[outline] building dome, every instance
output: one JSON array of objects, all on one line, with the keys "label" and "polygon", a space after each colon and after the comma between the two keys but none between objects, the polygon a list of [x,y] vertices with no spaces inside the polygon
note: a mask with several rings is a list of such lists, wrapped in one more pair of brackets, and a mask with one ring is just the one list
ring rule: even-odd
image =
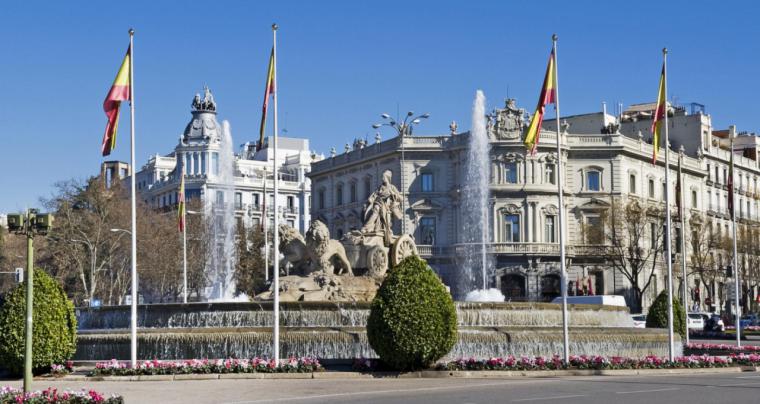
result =
[{"label": "building dome", "polygon": [[209,141],[221,139],[221,128],[216,119],[216,104],[212,95],[208,87],[204,87],[204,96],[202,100],[200,94],[196,94],[192,103],[192,118],[184,130],[183,137],[183,142],[194,141]]}]

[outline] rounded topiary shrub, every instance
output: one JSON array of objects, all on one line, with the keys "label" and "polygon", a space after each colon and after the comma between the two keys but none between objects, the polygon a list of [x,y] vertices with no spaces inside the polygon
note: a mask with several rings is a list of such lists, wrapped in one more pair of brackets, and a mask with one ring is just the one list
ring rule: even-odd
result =
[{"label": "rounded topiary shrub", "polygon": [[426,368],[448,353],[457,341],[457,319],[455,307],[451,297],[438,277],[423,259],[411,255],[389,271],[372,303],[367,325],[367,335],[370,344],[383,362],[394,369],[403,370]]},{"label": "rounded topiary shrub", "polygon": [[[663,290],[658,296],[650,307],[647,315],[646,324],[646,328],[668,328],[668,304],[667,302],[668,296],[667,290]],[[673,299],[673,323],[674,331],[684,337],[686,334],[686,320],[682,305],[678,299]]]},{"label": "rounded topiary shrub", "polygon": [[[72,357],[76,349],[76,320],[73,303],[66,296],[61,286],[41,269],[35,269],[34,278],[32,365],[36,372],[47,371],[52,364],[60,364]],[[22,373],[24,365],[24,347],[26,308],[26,283],[22,283],[6,295],[5,301],[0,309],[0,366],[14,373]]]}]

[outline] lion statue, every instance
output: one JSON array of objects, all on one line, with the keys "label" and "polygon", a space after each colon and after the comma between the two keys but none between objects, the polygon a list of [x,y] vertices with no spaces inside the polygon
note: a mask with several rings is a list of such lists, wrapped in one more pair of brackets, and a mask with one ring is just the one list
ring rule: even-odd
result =
[{"label": "lion statue", "polygon": [[347,257],[344,246],[338,241],[330,239],[329,231],[326,225],[318,220],[314,220],[306,234],[305,239],[306,245],[309,251],[312,255],[311,270],[324,272],[328,274],[343,274],[353,276],[351,265]]},{"label": "lion statue", "polygon": [[311,261],[309,252],[304,239],[300,232],[289,226],[282,224],[279,227],[279,248],[280,252],[284,257],[280,260],[279,265],[280,269],[286,268],[289,263],[294,273],[300,275],[307,275],[310,271]]}]

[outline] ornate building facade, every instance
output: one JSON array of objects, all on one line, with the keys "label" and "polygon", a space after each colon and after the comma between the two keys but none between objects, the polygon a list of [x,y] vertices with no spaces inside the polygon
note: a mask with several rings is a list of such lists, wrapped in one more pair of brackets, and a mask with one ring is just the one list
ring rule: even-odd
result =
[{"label": "ornate building facade", "polygon": [[[564,117],[561,121],[561,157],[556,154],[556,122],[545,120],[536,154],[526,153],[522,140],[528,116],[510,100],[488,116],[490,155],[489,239],[487,251],[493,266],[490,278],[491,286],[501,289],[508,300],[547,301],[560,294],[558,227],[558,210],[565,209],[568,274],[571,289],[624,295],[632,306],[631,281],[620,266],[612,265],[610,211],[615,206],[633,206],[664,211],[665,179],[664,149],[660,150],[657,165],[652,164],[652,146],[649,133],[653,104],[634,105],[617,117],[603,112]],[[404,195],[403,220],[397,231],[413,235],[420,251],[448,285],[454,285],[463,270],[459,259],[465,247],[461,236],[463,196],[469,133],[457,133],[454,123],[450,134],[438,136],[402,136],[369,144],[359,141],[342,153],[312,164],[312,217],[326,223],[335,239],[362,225],[361,211],[367,195],[375,189],[383,170],[392,170],[394,183]],[[715,131],[705,111],[670,106],[671,172],[670,177],[671,211],[676,212],[675,195],[678,161],[682,156],[683,192],[689,294],[700,301],[700,308],[720,311],[730,298],[726,270],[731,254],[714,242],[726,239],[730,226],[727,204],[728,131]],[[737,217],[747,229],[760,221],[757,152],[760,143],[753,134],[740,134],[735,137],[737,185]],[[661,252],[651,256],[653,275],[639,274],[639,282],[648,286],[642,300],[644,310],[666,285],[666,262]],[[664,238],[662,230],[652,223],[651,232],[636,241],[641,249],[652,248]],[[713,255],[697,263],[693,252],[702,249],[695,237],[708,231]],[[673,234],[674,274],[680,274],[680,238]],[[556,182],[559,175],[564,178],[565,206],[559,208]],[[745,304],[754,301],[753,287],[747,287]],[[751,265],[749,257],[740,268],[749,273]],[[563,158],[563,172],[557,172],[557,158]]]},{"label": "ornate building facade", "polygon": [[[268,137],[258,152],[255,144],[248,142],[234,152],[233,161],[232,192],[223,192],[229,188],[222,180],[220,173],[220,156],[222,144],[222,126],[217,120],[217,104],[207,87],[203,98],[197,93],[192,103],[192,116],[173,151],[165,155],[154,154],[136,173],[137,190],[141,198],[148,204],[157,208],[169,208],[177,205],[180,178],[177,171],[178,167],[183,167],[186,181],[186,199],[200,198],[205,202],[213,202],[216,208],[221,204],[231,205],[237,217],[242,218],[247,225],[259,225],[263,219],[265,205],[269,223],[273,223],[273,153]],[[278,146],[279,206],[280,221],[303,232],[308,228],[310,220],[310,181],[307,176],[311,162],[318,158],[309,149],[309,140],[296,138],[280,138]],[[226,195],[231,195],[232,200],[223,200]]]}]

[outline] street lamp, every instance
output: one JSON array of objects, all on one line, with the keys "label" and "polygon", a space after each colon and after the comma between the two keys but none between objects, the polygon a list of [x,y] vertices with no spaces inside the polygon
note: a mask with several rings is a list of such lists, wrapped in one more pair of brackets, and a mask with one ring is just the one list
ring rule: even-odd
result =
[{"label": "street lamp", "polygon": [[131,235],[132,234],[130,230],[115,228],[111,228],[110,231],[114,233],[121,232],[123,232]]},{"label": "street lamp", "polygon": [[401,162],[399,171],[401,192],[403,193],[402,204],[401,208],[402,212],[402,233],[405,233],[406,213],[405,206],[407,194],[404,184],[404,177],[403,173],[404,169],[405,151],[405,137],[412,136],[413,129],[413,125],[418,125],[422,120],[430,117],[429,113],[424,113],[415,117],[413,111],[408,111],[402,121],[400,122],[391,118],[389,114],[385,113],[381,114],[381,118],[388,122],[377,123],[372,125],[373,129],[378,129],[384,126],[388,126],[394,129],[396,132],[401,144]]},{"label": "street lamp", "polygon": [[32,346],[33,334],[33,302],[34,298],[33,291],[33,266],[34,262],[33,245],[34,235],[47,235],[52,227],[54,216],[51,214],[40,213],[35,209],[28,209],[25,214],[9,214],[7,218],[8,224],[8,230],[17,234],[26,235],[27,239],[26,311],[25,334],[25,350],[24,357],[25,361],[24,370],[24,380],[23,384],[24,392],[27,393],[31,391],[33,356]]}]

